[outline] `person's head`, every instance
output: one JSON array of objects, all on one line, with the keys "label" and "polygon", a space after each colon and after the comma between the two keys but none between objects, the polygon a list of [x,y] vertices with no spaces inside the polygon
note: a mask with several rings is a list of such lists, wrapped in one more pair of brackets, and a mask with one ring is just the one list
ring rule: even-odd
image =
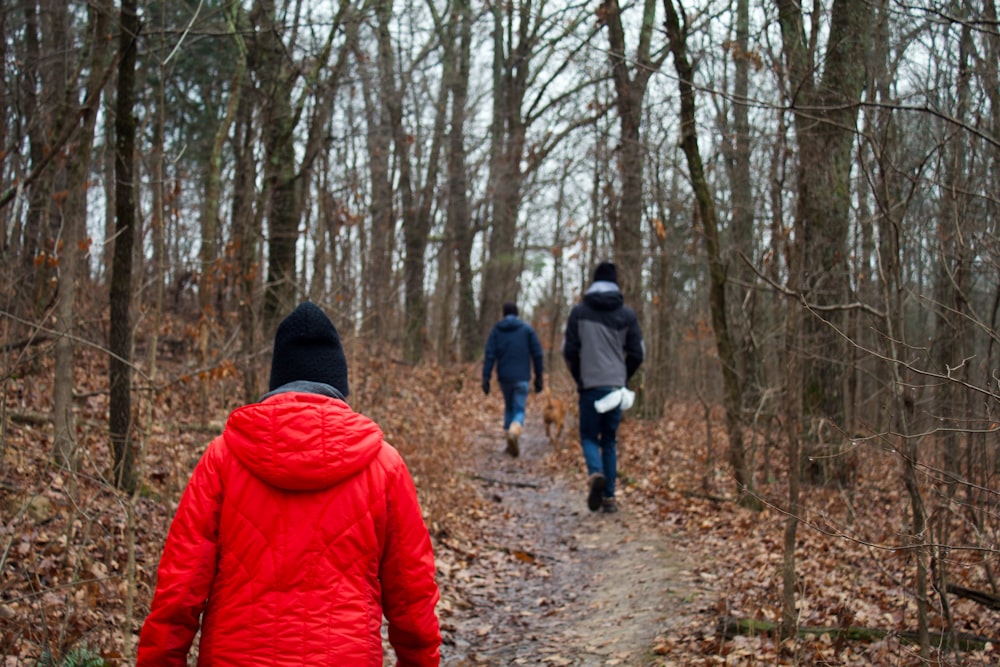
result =
[{"label": "person's head", "polygon": [[337,330],[324,312],[314,303],[307,301],[301,304],[280,323],[275,334],[269,389],[273,390],[294,381],[309,381],[327,384],[338,390],[345,398],[348,394],[348,376],[346,359]]},{"label": "person's head", "polygon": [[505,302],[502,308],[502,312],[504,317],[511,315],[516,317],[518,314],[518,309],[515,303],[511,302]]},{"label": "person's head", "polygon": [[603,281],[617,284],[618,282],[617,269],[615,264],[608,261],[602,261],[596,268],[594,272],[594,282]]}]

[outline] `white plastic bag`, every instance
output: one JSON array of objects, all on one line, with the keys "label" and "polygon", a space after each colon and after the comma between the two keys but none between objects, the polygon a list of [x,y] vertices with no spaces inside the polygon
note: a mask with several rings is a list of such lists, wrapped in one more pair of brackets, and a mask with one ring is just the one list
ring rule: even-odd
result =
[{"label": "white plastic bag", "polygon": [[634,403],[635,396],[635,392],[634,392],[624,387],[621,390],[622,394],[621,405],[621,410],[627,410],[631,408]]},{"label": "white plastic bag", "polygon": [[628,410],[634,404],[635,393],[625,387],[621,387],[612,391],[594,403],[595,408],[598,413],[606,413],[620,406],[622,410]]}]

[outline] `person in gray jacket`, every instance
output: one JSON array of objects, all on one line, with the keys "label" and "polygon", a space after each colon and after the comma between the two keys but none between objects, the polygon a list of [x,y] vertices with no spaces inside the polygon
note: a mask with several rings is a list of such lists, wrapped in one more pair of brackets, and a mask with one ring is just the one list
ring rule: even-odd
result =
[{"label": "person in gray jacket", "polygon": [[617,283],[617,268],[612,262],[602,262],[595,269],[594,280],[581,301],[572,309],[567,322],[563,346],[563,356],[576,383],[579,397],[579,432],[588,474],[588,508],[592,511],[616,512],[615,491],[617,472],[617,457],[616,440],[623,406],[615,400],[610,408],[607,404],[609,395],[616,391],[622,397],[622,390],[643,362],[644,346],[640,327],[635,312],[624,304],[624,298]]}]

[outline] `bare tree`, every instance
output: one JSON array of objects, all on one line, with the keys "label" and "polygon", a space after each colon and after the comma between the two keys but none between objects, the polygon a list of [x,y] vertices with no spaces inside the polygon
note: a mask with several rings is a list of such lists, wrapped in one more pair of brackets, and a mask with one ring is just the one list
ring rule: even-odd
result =
[{"label": "bare tree", "polygon": [[727,270],[724,262],[715,203],[706,178],[696,130],[696,104],[694,86],[694,70],[687,52],[687,19],[682,20],[671,0],[664,0],[667,34],[678,78],[681,112],[681,146],[687,161],[690,179],[697,203],[709,269],[709,302],[714,335],[722,373],[724,390],[723,399],[729,443],[729,462],[738,488],[744,502],[753,502],[753,477],[747,465],[743,439],[742,404],[742,388],[737,366],[735,347],[730,329],[726,299]]},{"label": "bare tree", "polygon": [[[553,9],[549,3],[524,0],[517,3],[498,3],[491,5],[493,24],[493,68],[492,72],[493,96],[488,191],[488,219],[483,222],[484,229],[488,229],[487,252],[483,269],[483,288],[479,316],[479,336],[482,341],[500,313],[503,301],[519,299],[521,273],[524,269],[524,236],[521,223],[527,187],[553,150],[580,128],[591,124],[606,114],[607,106],[600,103],[585,111],[572,102],[579,96],[589,94],[594,82],[590,76],[577,77],[572,66],[582,50],[588,47],[596,33],[579,34],[587,16],[574,5]],[[565,55],[559,51],[570,35],[581,41]]]},{"label": "bare tree", "polygon": [[724,250],[727,268],[728,315],[733,333],[733,344],[736,350],[735,360],[742,389],[742,414],[752,414],[760,403],[766,383],[758,340],[760,326],[755,308],[758,299],[753,272],[741,256],[752,258],[759,255],[755,247],[755,211],[753,194],[752,161],[753,152],[750,117],[750,70],[759,68],[761,61],[759,54],[750,47],[749,0],[736,0],[734,38],[729,48],[734,74],[730,111],[732,118],[731,125],[725,128],[725,136],[732,137],[723,146],[731,192],[729,247]]},{"label": "bare tree", "polygon": [[134,240],[137,236],[135,164],[136,128],[135,111],[137,46],[140,28],[136,1],[123,0],[120,15],[119,56],[117,95],[115,107],[116,169],[115,205],[116,229],[110,292],[109,368],[110,382],[109,427],[114,459],[113,476],[116,487],[129,492],[133,491],[136,483],[131,433],[132,423],[131,379],[132,327],[130,311],[133,285],[132,273]]},{"label": "bare tree", "polygon": [[[80,128],[71,149],[77,158],[68,164],[67,194],[60,209],[62,222],[59,270],[59,286],[55,311],[56,321],[55,377],[53,402],[54,456],[57,462],[73,471],[77,470],[76,434],[73,406],[75,345],[77,310],[77,287],[85,272],[84,257],[87,252],[86,223],[87,212],[86,193],[96,126],[96,104],[85,104],[79,115]],[[88,14],[87,41],[80,53],[88,54],[88,78],[84,86],[86,101],[100,97],[109,72],[110,40],[112,5],[110,0],[103,0],[89,7]]]},{"label": "bare tree", "polygon": [[792,263],[790,282],[806,303],[801,328],[808,356],[803,365],[803,394],[807,434],[814,442],[825,437],[816,432],[820,423],[843,424],[845,387],[842,361],[845,356],[841,310],[809,311],[809,306],[833,306],[846,303],[848,295],[847,239],[850,220],[852,151],[859,102],[866,82],[865,72],[866,54],[871,42],[870,6],[861,0],[835,0],[831,6],[825,52],[819,54],[820,16],[812,16],[809,32],[801,4],[790,0],[777,0],[790,102],[794,115],[796,140],[798,148],[796,179],[797,192]]},{"label": "bare tree", "polygon": [[489,240],[489,256],[484,267],[484,284],[490,287],[482,291],[482,303],[479,314],[479,336],[484,339],[489,327],[495,320],[504,301],[516,300],[518,292],[518,279],[522,266],[516,248],[517,227],[524,174],[522,169],[527,129],[524,108],[535,53],[545,15],[529,0],[516,3],[495,3],[491,6],[493,17],[493,105],[490,188],[492,204]]},{"label": "bare tree", "polygon": [[21,291],[19,301],[27,305],[34,314],[41,314],[50,304],[53,271],[55,264],[55,240],[52,226],[55,216],[51,209],[57,174],[49,165],[63,146],[51,142],[50,137],[62,134],[61,124],[69,120],[62,112],[66,103],[64,93],[70,75],[66,52],[59,57],[48,57],[48,51],[56,52],[56,43],[60,48],[68,42],[66,7],[48,6],[29,0],[22,4],[25,18],[24,33],[24,110],[28,119],[27,130],[31,175],[26,192],[28,207],[22,229],[14,228],[15,253],[20,261],[23,278],[10,283]]},{"label": "bare tree", "polygon": [[473,227],[470,213],[465,141],[465,122],[470,69],[471,29],[472,18],[471,7],[463,0],[458,7],[460,29],[454,40],[454,63],[449,88],[451,99],[450,117],[451,127],[447,137],[446,154],[448,181],[447,225],[451,239],[456,278],[459,348],[459,359],[469,362],[479,354],[480,340],[477,325],[473,285],[472,260]]},{"label": "bare tree", "polygon": [[[371,3],[375,16],[375,33],[377,56],[374,61],[376,80],[372,82],[370,68],[364,66],[361,71],[368,121],[367,138],[371,194],[370,199],[371,230],[365,268],[362,275],[366,308],[363,327],[374,343],[379,344],[387,339],[396,313],[394,294],[395,274],[393,268],[393,257],[396,247],[396,225],[397,211],[394,204],[393,139],[396,132],[395,125],[402,122],[399,114],[402,93],[396,81],[397,74],[394,47],[390,26],[394,8],[393,0],[376,0]],[[363,61],[364,55],[359,53],[359,60]]]},{"label": "bare tree", "polygon": [[297,177],[294,135],[297,119],[293,105],[295,84],[300,72],[289,60],[287,46],[281,39],[286,29],[295,29],[285,24],[274,0],[256,0],[249,18],[255,29],[251,64],[257,73],[259,83],[258,96],[264,115],[262,126],[265,151],[264,177],[268,194],[267,214],[268,226],[268,257],[263,319],[265,332],[273,329],[282,313],[290,309],[296,297],[295,247],[298,237],[300,204],[302,195]]},{"label": "bare tree", "polygon": [[[462,76],[468,77],[467,60],[463,69],[460,56],[469,52],[460,48],[466,44],[459,40],[459,35],[466,36],[471,30],[472,17],[467,6],[459,6],[460,21],[447,20],[439,14],[433,0],[428,0],[427,5],[432,15],[443,53],[441,80],[436,98],[433,126],[422,187],[415,183],[410,188],[411,178],[406,179],[407,187],[402,188],[405,255],[404,262],[405,308],[403,335],[403,353],[406,360],[412,363],[421,363],[429,340],[428,327],[428,305],[424,285],[427,264],[425,259],[432,222],[434,200],[437,188],[448,116],[447,101],[454,88],[461,92]],[[408,137],[403,136],[401,123],[395,142],[402,149],[401,160],[405,160],[405,173],[411,173]],[[451,13],[450,7],[446,6],[449,17]],[[456,24],[462,28],[455,31]],[[464,108],[465,98],[461,100]]]},{"label": "bare tree", "polygon": [[225,7],[227,26],[238,46],[239,57],[243,61],[238,68],[239,75],[233,82],[233,95],[236,106],[233,130],[233,182],[231,186],[230,227],[236,271],[235,288],[239,304],[240,342],[242,351],[243,401],[252,401],[258,396],[261,388],[258,365],[255,361],[261,335],[260,327],[259,292],[261,273],[259,248],[262,225],[263,206],[257,201],[255,185],[258,176],[254,148],[257,142],[258,128],[254,121],[255,97],[248,62],[248,43],[242,36],[249,32],[248,19],[237,0],[230,0]]},{"label": "bare tree", "polygon": [[[607,28],[612,75],[620,129],[619,145],[617,150],[618,169],[621,191],[610,217],[614,234],[615,256],[621,267],[618,275],[624,291],[639,295],[642,289],[643,245],[642,224],[644,167],[646,159],[641,133],[643,104],[650,77],[659,70],[668,53],[667,49],[654,47],[656,4],[655,0],[643,0],[637,44],[633,55],[627,52],[626,36],[619,0],[604,0],[597,10],[599,22]],[[642,320],[643,299],[633,299],[633,306]]]}]

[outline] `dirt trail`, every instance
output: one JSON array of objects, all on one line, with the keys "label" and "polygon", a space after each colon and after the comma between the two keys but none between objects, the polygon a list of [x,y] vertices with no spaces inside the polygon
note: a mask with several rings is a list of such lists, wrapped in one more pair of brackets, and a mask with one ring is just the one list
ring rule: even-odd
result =
[{"label": "dirt trail", "polygon": [[[672,665],[668,658],[655,654],[657,636],[705,606],[704,594],[696,586],[688,555],[630,504],[628,494],[619,489],[621,511],[616,514],[592,513],[586,507],[582,455],[573,469],[559,471],[540,419],[529,414],[517,460],[506,455],[500,429],[475,434],[469,471],[484,497],[491,501],[485,516],[480,518],[485,538],[467,567],[455,575],[463,581],[463,594],[469,605],[446,617],[442,665],[453,667],[472,665]],[[579,449],[573,436],[565,437],[561,447]]]}]

